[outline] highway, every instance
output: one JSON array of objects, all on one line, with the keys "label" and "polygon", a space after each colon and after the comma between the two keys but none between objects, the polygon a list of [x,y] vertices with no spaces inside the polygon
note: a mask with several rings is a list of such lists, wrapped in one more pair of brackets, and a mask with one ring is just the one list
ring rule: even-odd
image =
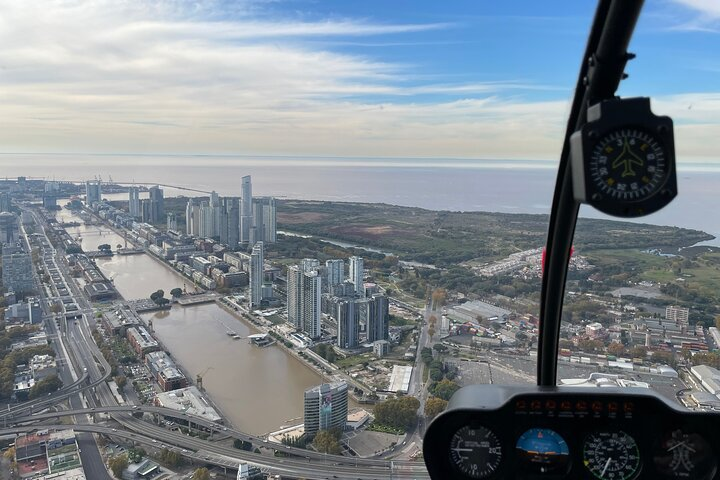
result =
[{"label": "highway", "polygon": [[[251,436],[199,417],[163,407],[145,406],[103,406],[55,412],[40,413],[14,419],[15,428],[38,428],[38,425],[19,425],[23,423],[57,419],[63,416],[84,416],[105,413],[112,414],[114,419],[127,428],[147,437],[156,439],[177,446],[212,452],[232,457],[263,467],[269,462],[267,456],[223,446],[160,427],[146,421],[134,418],[130,414],[139,412],[169,416],[202,426],[213,432],[253,443],[254,446],[273,449],[297,456],[301,464],[307,466],[307,463],[318,463],[351,467],[357,475],[359,467],[375,470],[389,470],[391,463],[385,460],[354,458],[324,454],[277,444],[270,444],[260,437]],[[425,471],[424,465],[418,462],[394,461],[392,467],[421,476]],[[189,438],[195,442],[191,445],[187,443]],[[48,428],[45,424],[41,428]]]}]

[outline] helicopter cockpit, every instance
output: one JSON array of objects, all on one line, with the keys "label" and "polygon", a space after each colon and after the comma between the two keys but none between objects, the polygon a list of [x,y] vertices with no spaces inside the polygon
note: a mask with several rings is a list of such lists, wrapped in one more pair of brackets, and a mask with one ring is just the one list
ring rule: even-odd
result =
[{"label": "helicopter cockpit", "polygon": [[608,386],[593,389],[557,385],[558,356],[561,315],[569,259],[580,205],[585,204],[616,217],[640,217],[657,211],[670,203],[677,194],[674,144],[672,119],[652,113],[649,98],[620,98],[615,96],[629,60],[635,57],[627,50],[643,1],[601,0],[598,5],[580,70],[561,155],[549,226],[543,273],[537,364],[537,386],[472,385],[462,388],[452,397],[447,410],[436,418],[426,431],[423,452],[431,478],[492,479],[515,478],[581,478],[631,480],[638,478],[677,479],[718,479],[718,454],[720,450],[720,418],[715,413],[690,411],[645,388]]}]

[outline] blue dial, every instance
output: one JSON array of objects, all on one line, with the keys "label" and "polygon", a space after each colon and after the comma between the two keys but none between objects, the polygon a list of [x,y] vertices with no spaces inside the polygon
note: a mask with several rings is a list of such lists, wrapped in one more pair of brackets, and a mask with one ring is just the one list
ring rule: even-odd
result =
[{"label": "blue dial", "polygon": [[550,429],[534,428],[526,431],[519,437],[516,446],[516,453],[523,469],[530,472],[541,473],[562,473],[566,471],[568,467],[570,458],[568,445],[560,434]]}]

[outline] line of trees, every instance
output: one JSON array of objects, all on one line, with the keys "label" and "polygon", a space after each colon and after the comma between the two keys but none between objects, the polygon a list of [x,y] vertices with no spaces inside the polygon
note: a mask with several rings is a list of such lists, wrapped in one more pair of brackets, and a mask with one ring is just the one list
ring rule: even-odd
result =
[{"label": "line of trees", "polygon": [[420,406],[420,402],[416,397],[404,396],[399,398],[389,399],[376,405],[374,409],[375,421],[380,424],[404,430],[411,428],[417,421],[417,412]]},{"label": "line of trees", "polygon": [[339,429],[333,429],[329,430],[320,430],[315,436],[313,440],[313,446],[319,453],[340,454],[341,450],[340,444],[341,432]]}]

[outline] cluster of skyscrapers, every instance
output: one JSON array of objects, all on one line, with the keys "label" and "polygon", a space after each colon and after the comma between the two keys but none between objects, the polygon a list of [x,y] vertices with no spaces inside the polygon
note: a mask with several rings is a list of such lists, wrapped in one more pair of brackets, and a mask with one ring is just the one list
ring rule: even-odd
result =
[{"label": "cluster of skyscrapers", "polygon": [[356,348],[363,339],[369,342],[387,339],[389,314],[387,297],[372,290],[365,288],[363,258],[355,256],[349,258],[348,276],[345,278],[345,261],[338,259],[327,260],[322,268],[317,259],[304,259],[300,264],[288,267],[287,276],[287,298],[288,322],[312,338],[318,338],[322,335],[321,326],[322,312],[334,318],[337,323],[337,345],[341,348]]},{"label": "cluster of skyscrapers", "polygon": [[242,177],[241,198],[233,197],[219,197],[216,192],[212,192],[208,201],[198,202],[191,198],[186,207],[186,234],[194,236],[208,238],[218,238],[220,242],[234,249],[241,245],[253,245],[258,242],[271,243],[276,242],[276,214],[275,199],[271,197],[252,198],[251,176]]},{"label": "cluster of skyscrapers", "polygon": [[[149,189],[149,199],[140,199],[140,189],[134,186],[129,188],[129,215],[140,221],[155,224],[162,223],[165,219],[164,197],[163,190],[158,186],[154,186]],[[91,198],[88,194],[87,199]],[[98,189],[100,188],[98,182]]]}]

